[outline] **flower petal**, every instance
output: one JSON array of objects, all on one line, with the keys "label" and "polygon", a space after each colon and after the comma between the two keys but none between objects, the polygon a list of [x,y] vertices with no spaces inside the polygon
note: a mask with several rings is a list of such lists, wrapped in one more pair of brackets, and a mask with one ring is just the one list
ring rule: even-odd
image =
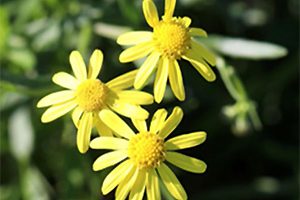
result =
[{"label": "flower petal", "polygon": [[166,152],[166,160],[171,163],[180,168],[190,172],[197,173],[204,173],[207,167],[207,165],[202,161],[198,159],[191,157],[185,155],[180,153],[174,152]]},{"label": "flower petal", "polygon": [[137,73],[138,71],[138,69],[136,69],[124,74],[117,77],[113,79],[107,83],[106,84],[108,87],[116,91],[118,90],[122,90],[123,89],[132,87]]},{"label": "flower petal", "polygon": [[47,123],[52,121],[58,118],[67,113],[78,105],[77,104],[75,101],[76,100],[71,100],[60,104],[54,105],[47,109],[43,114],[41,118],[41,120],[43,123]]},{"label": "flower petal", "polygon": [[183,101],[185,100],[185,93],[183,81],[182,74],[179,66],[177,61],[175,59],[169,66],[169,80],[171,88],[178,100]]},{"label": "flower petal", "polygon": [[154,97],[156,102],[159,103],[161,102],[164,96],[167,82],[168,76],[168,72],[169,66],[171,61],[170,60],[165,58],[166,59],[162,59],[162,62],[159,62],[158,68],[155,81],[154,84]]},{"label": "flower petal", "polygon": [[150,132],[152,133],[156,133],[161,129],[165,122],[165,120],[167,116],[167,111],[164,109],[160,109],[156,111],[152,118],[150,126]]},{"label": "flower petal", "polygon": [[139,132],[147,132],[147,125],[145,120],[142,120],[132,119],[132,121],[134,125],[137,129]]},{"label": "flower petal", "polygon": [[160,176],[161,177],[164,184],[172,196],[176,199],[187,199],[187,195],[184,189],[181,184],[178,180],[175,175],[166,164],[163,163],[157,168]]},{"label": "flower petal", "polygon": [[123,91],[117,92],[117,96],[121,101],[126,102],[131,104],[140,105],[148,105],[153,103],[153,96],[150,94],[146,92],[140,91],[127,90]]},{"label": "flower petal", "polygon": [[198,57],[197,59],[199,60],[195,61],[197,60],[189,60],[192,65],[206,80],[210,82],[214,81],[216,78],[215,74],[211,68],[206,63],[202,58]]},{"label": "flower petal", "polygon": [[53,75],[55,76],[52,77],[52,81],[58,85],[65,88],[70,89],[76,89],[76,88],[80,82],[73,76],[65,72],[59,72]]},{"label": "flower petal", "polygon": [[146,179],[146,171],[144,170],[139,170],[136,180],[131,190],[129,197],[130,200],[142,200],[143,198],[144,193],[145,189]]},{"label": "flower petal", "polygon": [[83,59],[81,55],[78,51],[72,51],[69,58],[72,69],[76,78],[82,81],[83,79],[84,81],[87,77],[87,73],[85,64]]},{"label": "flower petal", "polygon": [[117,38],[117,43],[121,45],[136,45],[140,43],[147,42],[151,41],[153,33],[149,31],[135,31],[131,32],[128,32],[121,35]]},{"label": "flower petal", "polygon": [[184,17],[181,19],[185,27],[188,28],[190,25],[192,21],[189,17]]},{"label": "flower petal", "polygon": [[159,183],[158,176],[155,170],[153,169],[151,169],[147,171],[147,182],[146,186],[147,192],[147,199],[150,200],[160,200],[161,198],[159,186]]},{"label": "flower petal", "polygon": [[206,31],[200,28],[190,28],[189,32],[191,36],[192,36],[207,37],[207,35]]},{"label": "flower petal", "polygon": [[148,118],[149,114],[147,111],[140,106],[123,102],[120,100],[114,100],[114,102],[110,104],[109,105],[110,108],[116,112],[122,115],[130,118],[139,119],[143,120]]},{"label": "flower petal", "polygon": [[146,56],[152,51],[154,47],[152,42],[145,42],[129,48],[125,50],[120,54],[119,59],[121,63],[125,63],[133,61],[141,58]]},{"label": "flower petal", "polygon": [[192,41],[191,44],[191,48],[194,52],[195,51],[197,57],[203,57],[210,65],[215,66],[216,64],[216,56],[211,51],[200,44],[194,41]]},{"label": "flower petal", "polygon": [[119,185],[117,188],[116,193],[115,195],[116,199],[121,200],[125,200],[128,194],[136,180],[139,170],[134,167],[133,167],[124,179]]},{"label": "flower petal", "polygon": [[159,19],[157,9],[155,5],[152,0],[143,0],[143,12],[146,20],[149,25],[149,26],[154,27],[157,23],[158,25]]},{"label": "flower petal", "polygon": [[94,171],[98,171],[108,167],[114,165],[118,163],[126,158],[127,158],[127,152],[123,150],[117,150],[119,151],[115,151],[103,154],[103,155],[97,158],[93,164],[93,169]]},{"label": "flower petal", "polygon": [[160,54],[156,52],[152,52],[154,53],[150,54],[139,69],[135,79],[134,84],[135,89],[140,89],[144,86],[146,82],[149,78],[152,73],[153,73],[156,68],[156,66],[160,56]]},{"label": "flower petal", "polygon": [[131,170],[133,167],[133,166],[130,160],[126,160],[120,164],[107,175],[103,182],[102,188],[101,189],[104,195],[108,194],[111,191],[122,181],[123,181],[126,176]]},{"label": "flower petal", "polygon": [[206,133],[204,132],[195,132],[193,133],[185,134],[172,138],[165,142],[165,146],[166,150],[173,150],[184,149],[196,146],[204,142],[206,138]]},{"label": "flower petal", "polygon": [[112,130],[108,127],[104,123],[99,117],[100,116],[95,116],[94,119],[94,123],[99,135],[102,136],[113,136]]},{"label": "flower petal", "polygon": [[88,78],[91,79],[96,79],[99,74],[100,73],[103,61],[103,54],[101,50],[97,49],[93,52],[93,53],[91,57],[90,57],[88,73]]},{"label": "flower petal", "polygon": [[84,112],[82,117],[80,121],[79,120],[79,125],[77,135],[77,146],[80,153],[85,153],[89,148],[90,138],[93,125],[93,113],[89,112]]},{"label": "flower petal", "polygon": [[90,142],[90,147],[93,149],[111,149],[115,150],[126,149],[128,146],[128,141],[124,139],[112,137],[101,136],[94,139]]},{"label": "flower petal", "polygon": [[172,19],[175,8],[176,2],[176,0],[165,0],[165,12],[164,17],[169,20]]},{"label": "flower petal", "polygon": [[72,118],[73,122],[76,127],[77,128],[78,128],[79,122],[79,120],[82,115],[82,114],[84,111],[82,108],[78,107],[77,107],[73,110],[72,114]]},{"label": "flower petal", "polygon": [[176,128],[181,121],[183,117],[183,112],[181,108],[177,106],[173,109],[173,110],[171,114],[165,122],[158,134],[160,137],[165,138]]},{"label": "flower petal", "polygon": [[45,107],[56,104],[62,103],[64,102],[72,99],[76,97],[75,96],[74,91],[68,90],[62,90],[64,91],[55,92],[48,95],[42,98],[37,104],[37,106],[38,108]]},{"label": "flower petal", "polygon": [[107,109],[103,109],[99,114],[100,118],[108,127],[121,136],[128,139],[135,135],[131,128],[117,115],[111,111]]}]

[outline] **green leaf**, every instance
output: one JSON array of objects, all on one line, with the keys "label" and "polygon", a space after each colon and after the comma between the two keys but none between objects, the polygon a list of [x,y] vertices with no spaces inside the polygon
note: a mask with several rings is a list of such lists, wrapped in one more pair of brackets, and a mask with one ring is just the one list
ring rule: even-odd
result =
[{"label": "green leaf", "polygon": [[219,53],[228,56],[236,58],[250,59],[254,60],[271,59],[275,59],[280,58],[286,56],[288,52],[286,48],[279,45],[266,42],[262,42],[251,40],[239,38],[235,38],[227,37],[216,35],[211,35],[206,39],[201,39],[201,41],[214,50]]},{"label": "green leaf", "polygon": [[31,122],[29,109],[24,107],[18,109],[13,113],[9,119],[8,126],[9,139],[11,151],[15,158],[19,161],[28,161],[32,152],[33,148],[33,141],[34,136],[32,124]]},{"label": "green leaf", "polygon": [[11,62],[25,70],[30,70],[34,68],[36,64],[36,57],[33,53],[33,52],[28,49],[24,48],[19,48],[21,49],[11,49],[13,50],[9,51],[8,56],[9,61],[11,61]]}]

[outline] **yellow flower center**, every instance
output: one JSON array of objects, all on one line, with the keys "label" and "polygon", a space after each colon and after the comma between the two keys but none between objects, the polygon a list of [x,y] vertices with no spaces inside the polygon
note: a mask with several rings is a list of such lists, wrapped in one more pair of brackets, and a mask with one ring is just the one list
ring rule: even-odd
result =
[{"label": "yellow flower center", "polygon": [[154,168],[160,165],[161,162],[165,159],[164,142],[162,138],[161,139],[158,135],[151,133],[147,132],[145,133],[140,133],[131,138],[129,142],[128,151],[128,155],[129,157],[135,164],[139,169],[148,168]]},{"label": "yellow flower center", "polygon": [[89,79],[84,81],[77,87],[76,94],[76,100],[79,106],[80,107],[86,111],[98,111],[102,109],[104,107],[107,94],[109,90],[106,85],[101,82],[100,80],[96,79]]},{"label": "yellow flower center", "polygon": [[154,28],[154,32],[153,39],[155,43],[157,50],[164,56],[169,58],[178,59],[190,48],[190,37],[188,33],[188,28],[186,28],[182,22],[178,19],[175,19],[171,21],[160,21]]}]

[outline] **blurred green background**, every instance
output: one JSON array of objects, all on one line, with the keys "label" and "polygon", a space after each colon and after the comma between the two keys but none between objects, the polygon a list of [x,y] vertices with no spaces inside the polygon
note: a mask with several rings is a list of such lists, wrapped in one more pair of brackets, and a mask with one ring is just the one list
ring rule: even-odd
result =
[{"label": "blurred green background", "polygon": [[[183,120],[172,136],[204,129],[208,134],[207,140],[202,146],[182,151],[187,154],[204,160],[209,167],[204,174],[196,175],[172,167],[192,200],[294,200],[298,199],[299,159],[298,153],[299,137],[298,132],[299,86],[299,0],[177,0],[175,16],[188,16],[193,19],[192,26],[204,28],[212,37],[201,41],[220,54],[224,60],[215,70],[218,79],[212,83],[206,82],[188,63],[182,62],[181,68],[183,73],[187,97],[186,102],[180,102],[175,99],[169,89],[162,104],[156,104],[146,107],[152,115],[157,108],[165,107],[170,111],[177,104],[183,108],[185,115]],[[94,173],[91,168],[93,161],[103,152],[90,149],[86,155],[81,155],[75,146],[76,131],[68,115],[49,124],[42,124],[39,120],[44,109],[38,109],[34,106],[40,98],[51,92],[59,90],[51,81],[52,74],[59,71],[72,72],[67,58],[72,50],[78,49],[87,61],[94,48],[100,48],[104,53],[104,64],[100,78],[105,82],[136,67],[133,63],[120,65],[117,58],[122,49],[113,39],[121,33],[128,30],[150,30],[145,22],[141,8],[142,0],[87,0],[83,1],[71,0],[67,1],[51,0],[2,0],[0,8],[0,32],[1,90],[0,97],[1,127],[0,150],[1,172],[0,199],[15,200],[80,199],[113,199],[113,193],[104,197],[100,193],[100,185],[110,169]],[[156,1],[160,14],[163,9],[163,0]],[[172,199],[163,187],[163,199]],[[237,87],[234,91],[227,90],[231,83]],[[272,45],[248,40],[262,41],[278,45]],[[239,89],[240,83],[239,76],[245,88]],[[144,89],[152,93],[152,88],[148,86]],[[247,98],[239,99],[239,95],[245,96],[245,90]],[[255,109],[262,123],[261,128]]]}]

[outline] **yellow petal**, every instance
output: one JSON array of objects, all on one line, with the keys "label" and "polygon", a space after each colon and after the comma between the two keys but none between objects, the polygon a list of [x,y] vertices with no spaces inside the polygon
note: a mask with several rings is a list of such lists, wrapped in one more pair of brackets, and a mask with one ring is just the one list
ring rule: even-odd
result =
[{"label": "yellow petal", "polygon": [[140,105],[148,105],[153,103],[153,96],[150,94],[146,92],[141,91],[125,90],[123,91],[117,92],[117,96],[121,101],[126,102],[131,104]]},{"label": "yellow petal", "polygon": [[191,36],[208,37],[207,36],[207,35],[206,31],[200,28],[190,28],[190,30],[189,31]]},{"label": "yellow petal", "polygon": [[108,174],[108,176],[104,179],[102,187],[102,191],[104,195],[108,194],[110,192],[122,181],[123,181],[126,176],[131,170],[133,167],[132,163],[128,160],[126,160],[120,164]]},{"label": "yellow petal", "polygon": [[150,200],[160,200],[161,198],[159,186],[159,183],[158,176],[155,170],[153,169],[151,169],[147,171],[147,182],[146,186],[147,192],[147,199]]},{"label": "yellow petal", "polygon": [[213,66],[217,65],[216,64],[216,56],[208,49],[204,47],[200,44],[194,41],[192,41],[191,44],[191,48],[194,52],[195,51],[197,57],[199,57],[199,56],[204,58],[207,62]]},{"label": "yellow petal", "polygon": [[171,114],[168,118],[164,124],[162,128],[159,132],[158,135],[163,138],[166,138],[178,125],[181,121],[183,117],[183,112],[181,108],[176,106],[173,110]]},{"label": "yellow petal", "polygon": [[42,98],[37,104],[37,106],[38,108],[45,107],[56,104],[62,103],[64,102],[72,99],[75,98],[74,91],[68,90],[62,90],[64,91],[55,92],[48,95]]},{"label": "yellow petal", "polygon": [[116,193],[116,199],[121,200],[125,200],[128,194],[136,180],[139,170],[134,167],[130,170],[130,171],[126,176],[122,182],[121,182],[117,188]]},{"label": "yellow petal", "polygon": [[53,75],[55,76],[52,77],[52,81],[58,85],[65,88],[70,89],[76,89],[77,85],[78,87],[79,82],[75,77],[65,72],[59,72]]},{"label": "yellow petal", "polygon": [[175,175],[170,169],[168,166],[163,163],[157,168],[159,173],[159,174],[162,179],[162,181],[172,196],[176,199],[187,199],[187,196],[185,191],[181,184],[178,180]]},{"label": "yellow petal", "polygon": [[83,112],[84,112],[82,108],[78,107],[77,107],[73,110],[72,115],[72,119],[74,124],[78,129],[79,121],[80,117],[81,117]]},{"label": "yellow petal", "polygon": [[160,109],[158,110],[157,110],[153,116],[150,126],[150,132],[152,133],[156,133],[161,129],[165,122],[165,120],[167,116],[167,111],[164,109]]},{"label": "yellow petal", "polygon": [[215,74],[208,64],[201,58],[199,57],[194,57],[190,56],[191,55],[186,55],[189,56],[187,59],[188,60],[189,60],[192,65],[207,81],[211,82],[215,80],[216,78]]},{"label": "yellow petal", "polygon": [[152,0],[143,0],[143,12],[146,20],[149,25],[149,26],[153,27],[157,24],[158,24],[159,21],[157,9],[155,5]]},{"label": "yellow petal", "polygon": [[133,136],[135,136],[135,135],[131,128],[117,115],[111,111],[106,109],[103,109],[99,114],[100,118],[108,127],[121,136],[129,139]]},{"label": "yellow petal", "polygon": [[169,80],[171,88],[178,100],[183,101],[185,100],[185,93],[183,81],[182,74],[179,66],[177,61],[175,59],[169,66]]},{"label": "yellow petal", "polygon": [[101,122],[103,121],[98,117],[100,116],[95,116],[94,119],[94,123],[99,135],[102,136],[113,136],[112,130],[103,123],[105,122]]},{"label": "yellow petal", "polygon": [[135,89],[139,89],[143,87],[148,79],[149,79],[150,75],[153,73],[156,68],[156,66],[160,56],[160,54],[156,52],[153,52],[153,53],[149,55],[142,65],[138,71],[138,72],[135,79],[134,85]]},{"label": "yellow petal", "polygon": [[138,71],[138,69],[136,69],[124,74],[117,77],[105,84],[108,86],[108,87],[116,91],[121,90],[132,87],[137,73]]},{"label": "yellow petal", "polygon": [[91,79],[96,79],[99,74],[100,73],[103,61],[103,54],[101,50],[96,49],[93,53],[91,57],[90,57],[88,73],[88,78]]},{"label": "yellow petal", "polygon": [[139,170],[136,180],[133,186],[129,196],[129,199],[134,200],[142,200],[143,198],[144,193],[145,189],[146,179],[146,174],[145,170]]},{"label": "yellow petal", "polygon": [[173,16],[174,10],[175,10],[176,0],[165,0],[165,11],[164,18],[165,16],[166,20],[170,20]]},{"label": "yellow petal", "polygon": [[204,173],[207,167],[205,163],[202,161],[198,159],[184,155],[180,153],[174,152],[166,152],[166,160],[171,163],[180,168],[190,172],[197,173]]},{"label": "yellow petal", "polygon": [[173,150],[184,149],[196,146],[204,142],[206,138],[206,133],[204,132],[195,132],[193,133],[185,134],[169,139],[166,143],[165,141],[165,146],[166,150]]},{"label": "yellow petal", "polygon": [[69,58],[72,69],[76,78],[82,81],[83,79],[84,81],[87,77],[87,73],[85,64],[81,55],[78,51],[72,51]]},{"label": "yellow petal", "polygon": [[85,112],[82,117],[80,121],[79,120],[79,125],[77,135],[77,146],[80,153],[84,153],[88,150],[89,146],[91,133],[93,124],[93,114],[90,112]]},{"label": "yellow petal", "polygon": [[152,42],[145,42],[129,48],[125,50],[120,54],[119,59],[121,63],[125,63],[133,61],[141,58],[146,56],[152,51],[154,47]]},{"label": "yellow petal", "polygon": [[154,97],[156,102],[159,103],[161,102],[164,96],[167,82],[168,76],[168,71],[170,63],[170,60],[165,58],[165,59],[162,60],[162,62],[159,62],[158,68],[155,81],[154,84]]},{"label": "yellow petal", "polygon": [[126,158],[127,158],[127,152],[123,150],[117,150],[119,151],[115,151],[103,154],[103,155],[97,158],[93,164],[93,169],[94,171],[98,171],[108,167],[114,165],[118,163]]},{"label": "yellow petal", "polygon": [[117,38],[117,43],[121,45],[136,45],[140,43],[147,42],[152,40],[152,37],[153,33],[149,31],[134,31],[132,32],[128,32],[121,35]]},{"label": "yellow petal", "polygon": [[147,132],[147,125],[145,120],[142,120],[132,119],[132,121],[134,125],[137,129],[139,132]]},{"label": "yellow petal", "polygon": [[44,123],[50,122],[58,118],[67,113],[78,105],[77,104],[74,100],[70,100],[72,101],[65,102],[61,104],[59,104],[52,106],[46,110],[43,114],[41,118],[41,121]]},{"label": "yellow petal", "polygon": [[184,17],[181,19],[185,27],[188,28],[190,25],[192,21],[191,20],[189,17]]},{"label": "yellow petal", "polygon": [[120,100],[116,100],[111,104],[109,104],[109,107],[116,112],[122,115],[130,118],[139,119],[143,120],[148,118],[149,114],[147,111],[140,106],[123,102]]},{"label": "yellow petal", "polygon": [[90,142],[90,147],[93,149],[111,149],[115,150],[126,149],[128,146],[128,141],[124,139],[112,137],[101,136],[94,139]]}]

